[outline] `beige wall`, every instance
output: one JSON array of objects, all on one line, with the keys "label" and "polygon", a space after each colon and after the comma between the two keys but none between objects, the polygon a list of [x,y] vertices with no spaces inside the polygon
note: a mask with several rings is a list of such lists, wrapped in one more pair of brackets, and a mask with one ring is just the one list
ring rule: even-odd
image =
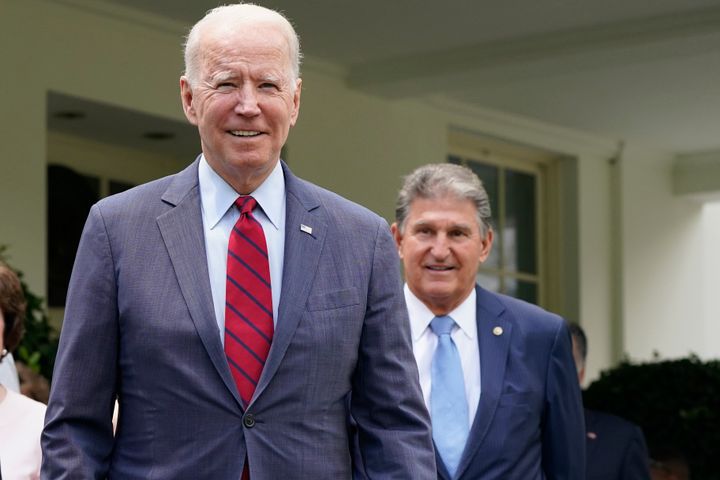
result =
[{"label": "beige wall", "polygon": [[706,358],[720,358],[720,302],[718,274],[720,269],[720,222],[720,202],[712,204],[703,205],[702,218],[704,236],[702,245],[704,270],[699,280],[704,302],[701,317],[702,321],[701,328],[704,349],[698,348],[699,353]]},{"label": "beige wall", "polygon": [[[669,166],[659,154],[635,153],[623,157],[621,178],[615,182],[609,160],[617,154],[617,142],[496,112],[469,109],[441,98],[395,101],[350,91],[340,77],[309,60],[305,67],[300,119],[288,142],[289,163],[296,173],[361,203],[391,220],[395,195],[401,176],[422,163],[444,161],[447,150],[447,131],[454,126],[574,157],[577,198],[578,258],[561,258],[565,271],[576,271],[577,313],[590,338],[589,377],[616,360],[616,351],[628,351],[633,357],[646,358],[654,348],[677,355],[706,342],[692,333],[718,307],[701,298],[691,284],[707,273],[697,249],[710,239],[703,229],[701,208],[669,193]],[[48,89],[175,119],[183,119],[176,90],[181,66],[180,46],[183,26],[144,17],[134,20],[122,15],[98,15],[87,7],[92,2],[74,2],[86,6],[81,9],[57,2],[34,0],[0,0],[0,57],[7,66],[0,77],[0,103],[3,107],[0,149],[0,243],[10,244],[10,254],[35,291],[45,292],[45,170],[48,157],[45,122],[45,97]],[[79,148],[75,138],[50,137],[53,155]],[[97,144],[93,148],[111,148],[120,156],[143,155]],[[151,173],[158,176],[172,165],[167,163]],[[621,253],[625,263],[614,269],[613,262]],[[621,203],[613,208],[613,198],[621,198]]]},{"label": "beige wall", "polygon": [[624,326],[625,350],[634,358],[651,358],[654,351],[664,358],[684,356],[692,352],[704,357],[720,356],[720,343],[716,334],[720,318],[716,308],[719,265],[716,251],[720,216],[717,209],[709,206],[704,213],[703,204],[689,197],[675,195],[672,190],[673,156],[659,153],[650,154],[646,151],[629,151],[623,161],[624,227],[624,268],[625,292]]}]

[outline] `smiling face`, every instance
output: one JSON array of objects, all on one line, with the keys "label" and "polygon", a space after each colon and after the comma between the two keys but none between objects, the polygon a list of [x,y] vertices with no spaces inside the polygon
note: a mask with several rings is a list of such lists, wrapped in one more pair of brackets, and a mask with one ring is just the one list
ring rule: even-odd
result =
[{"label": "smiling face", "polygon": [[396,223],[391,228],[404,266],[406,281],[413,294],[425,304],[435,315],[445,315],[457,307],[471,292],[474,287],[478,267],[488,256],[492,245],[493,233],[490,229],[483,238],[478,220],[475,206],[471,201],[450,196],[436,198],[417,198],[411,203],[402,233]]},{"label": "smiling face", "polygon": [[180,84],[184,112],[189,121],[198,127],[203,153],[210,166],[240,194],[250,193],[262,183],[276,165],[290,129],[296,123],[300,103],[301,79],[293,80],[288,40],[282,28],[271,22],[254,21],[238,26],[209,25],[202,35],[200,52],[198,80],[181,77]]}]

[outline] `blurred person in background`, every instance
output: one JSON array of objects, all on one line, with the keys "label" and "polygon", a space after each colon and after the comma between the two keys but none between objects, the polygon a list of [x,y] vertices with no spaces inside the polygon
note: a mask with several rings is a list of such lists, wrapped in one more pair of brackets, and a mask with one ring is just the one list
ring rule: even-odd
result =
[{"label": "blurred person in background", "polygon": [[[587,480],[650,480],[649,457],[643,433],[639,426],[614,415],[585,408],[586,438]],[[588,346],[586,336],[582,328],[577,324],[571,323],[570,328],[573,344],[573,352],[580,385],[584,380]]]},{"label": "blurred person in background", "polygon": [[[40,436],[42,430],[45,411],[45,405],[22,395],[0,384],[0,478],[7,480],[23,480],[39,478],[41,459]],[[25,302],[19,278],[7,265],[0,263],[0,362],[4,363],[8,352],[14,350],[19,343],[24,332]]]}]

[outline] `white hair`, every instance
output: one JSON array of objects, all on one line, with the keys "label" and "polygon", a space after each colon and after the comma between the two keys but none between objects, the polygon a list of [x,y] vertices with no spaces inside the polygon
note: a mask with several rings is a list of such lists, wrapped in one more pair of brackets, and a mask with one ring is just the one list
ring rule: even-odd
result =
[{"label": "white hair", "polygon": [[300,43],[298,35],[289,20],[279,12],[264,7],[248,3],[219,6],[211,10],[192,27],[186,38],[184,48],[185,76],[191,85],[197,84],[199,74],[202,38],[207,27],[214,25],[233,26],[239,29],[250,22],[266,22],[273,23],[280,27],[286,38],[290,51],[291,75],[292,85],[296,85],[296,81],[300,76],[300,66],[302,55],[300,49]]}]

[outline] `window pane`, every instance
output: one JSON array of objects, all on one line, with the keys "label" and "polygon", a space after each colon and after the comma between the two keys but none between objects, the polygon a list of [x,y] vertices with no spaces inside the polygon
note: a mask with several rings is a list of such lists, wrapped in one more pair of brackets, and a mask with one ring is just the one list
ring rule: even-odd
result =
[{"label": "window pane", "polygon": [[508,169],[505,173],[505,188],[506,212],[503,236],[504,266],[511,271],[518,271],[533,274],[537,273],[536,248],[535,187],[535,176],[529,174]]},{"label": "window pane", "polygon": [[47,249],[48,255],[48,305],[52,307],[64,307],[70,277],[81,234],[91,206],[99,200],[99,178],[82,175],[69,168],[59,165],[47,165],[47,184],[48,194],[47,199],[48,215],[47,219],[48,239]]},{"label": "window pane", "polygon": [[519,280],[512,278],[506,278],[505,283],[505,293],[510,296],[524,300],[537,305],[537,287],[536,283]]},{"label": "window pane", "polygon": [[448,163],[459,165],[461,164],[461,158],[453,155],[449,155],[448,158]]},{"label": "window pane", "polygon": [[[492,225],[498,225],[495,220],[499,207],[498,183],[499,173],[498,167],[473,161],[469,161],[468,165],[478,176],[482,182],[485,189],[488,195],[492,212]],[[500,243],[497,238],[493,247],[484,265],[493,268],[500,268]]]},{"label": "window pane", "polygon": [[498,293],[500,292],[500,278],[498,275],[494,275],[482,272],[477,274],[477,281],[484,289]]}]

